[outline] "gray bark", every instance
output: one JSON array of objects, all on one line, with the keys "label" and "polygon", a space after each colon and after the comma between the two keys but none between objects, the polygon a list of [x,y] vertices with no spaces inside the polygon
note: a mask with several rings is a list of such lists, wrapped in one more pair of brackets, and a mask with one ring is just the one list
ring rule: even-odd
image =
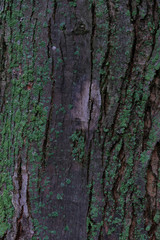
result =
[{"label": "gray bark", "polygon": [[30,239],[77,240],[109,240],[144,239],[151,240],[160,239],[160,177],[159,173],[160,143],[159,107],[160,101],[159,92],[160,77],[159,73],[160,63],[160,53],[159,2],[155,0],[139,0],[135,1],[113,0],[73,0],[46,0],[35,1],[12,0],[6,1],[0,0],[0,96],[1,111],[0,138],[1,142],[0,151],[0,239],[26,240]]}]

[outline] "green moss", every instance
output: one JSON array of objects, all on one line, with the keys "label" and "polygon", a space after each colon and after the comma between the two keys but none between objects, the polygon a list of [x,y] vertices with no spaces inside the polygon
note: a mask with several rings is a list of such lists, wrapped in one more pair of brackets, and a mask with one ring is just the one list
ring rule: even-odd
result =
[{"label": "green moss", "polygon": [[[44,103],[42,99],[42,96],[45,85],[50,79],[50,70],[49,68],[51,60],[47,58],[46,42],[40,40],[40,41],[35,44],[31,44],[30,39],[34,42],[35,35],[38,31],[40,26],[40,22],[31,24],[29,29],[28,27],[28,23],[24,16],[26,7],[25,3],[22,3],[22,7],[19,11],[18,2],[10,5],[11,10],[6,9],[3,13],[7,28],[12,28],[12,32],[8,37],[8,42],[13,42],[8,48],[9,59],[8,66],[8,73],[15,77],[12,78],[10,82],[10,89],[6,91],[6,102],[4,111],[1,115],[1,140],[0,153],[1,159],[0,168],[0,172],[3,172],[0,177],[0,187],[3,193],[0,197],[0,222],[1,238],[10,226],[7,222],[11,222],[14,211],[12,204],[13,187],[12,178],[14,170],[14,165],[19,155],[21,155],[21,150],[23,147],[23,154],[26,153],[25,159],[28,155],[29,164],[31,168],[30,187],[30,198],[35,200],[33,206],[38,214],[43,207],[45,207],[40,204],[35,205],[38,200],[37,196],[32,189],[40,180],[36,174],[38,167],[40,171],[43,156],[41,150],[46,125],[48,109],[44,109]],[[35,218],[34,226],[38,237],[41,227]],[[43,49],[45,53],[39,60],[39,49]],[[24,18],[21,22],[21,30],[19,18]],[[26,43],[26,37],[29,39]],[[40,61],[44,60],[42,65]],[[46,21],[44,27],[46,29]]]},{"label": "green moss", "polygon": [[75,160],[79,162],[82,162],[84,160],[85,154],[85,138],[81,132],[82,131],[75,131],[70,137],[70,138],[72,141],[71,148],[72,146],[72,152],[73,160]]},{"label": "green moss", "polygon": [[153,219],[156,224],[159,224],[160,222],[160,211],[157,211],[154,217],[154,219]]}]

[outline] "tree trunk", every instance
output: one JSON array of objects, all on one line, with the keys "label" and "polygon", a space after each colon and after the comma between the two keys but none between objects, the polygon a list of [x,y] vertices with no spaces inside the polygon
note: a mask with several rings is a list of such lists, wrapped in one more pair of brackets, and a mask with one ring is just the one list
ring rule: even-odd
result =
[{"label": "tree trunk", "polygon": [[160,162],[160,55],[160,0],[30,0],[0,0],[0,106],[1,110],[0,121],[0,224],[0,239],[15,240],[41,239],[58,240],[156,240],[160,240],[160,174],[159,170]]}]

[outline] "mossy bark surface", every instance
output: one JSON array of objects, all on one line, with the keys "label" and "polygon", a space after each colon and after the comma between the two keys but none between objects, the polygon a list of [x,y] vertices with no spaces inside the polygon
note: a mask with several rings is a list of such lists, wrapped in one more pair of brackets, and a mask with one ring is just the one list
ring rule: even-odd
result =
[{"label": "mossy bark surface", "polygon": [[0,148],[0,239],[27,240],[31,239],[56,240],[160,240],[160,234],[160,115],[160,5],[159,0],[28,0],[0,0]]}]

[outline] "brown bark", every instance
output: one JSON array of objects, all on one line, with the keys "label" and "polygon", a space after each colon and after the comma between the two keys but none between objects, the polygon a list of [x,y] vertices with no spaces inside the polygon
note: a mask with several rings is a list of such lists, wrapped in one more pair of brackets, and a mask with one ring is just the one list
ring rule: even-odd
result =
[{"label": "brown bark", "polygon": [[1,104],[0,191],[0,239],[26,239],[81,240],[85,239],[92,240],[160,239],[160,181],[159,170],[160,150],[159,99],[160,83],[159,67],[160,57],[159,0],[111,0],[107,1],[103,0],[46,0],[35,1],[13,0],[5,1],[1,0],[0,5],[0,70]]}]

